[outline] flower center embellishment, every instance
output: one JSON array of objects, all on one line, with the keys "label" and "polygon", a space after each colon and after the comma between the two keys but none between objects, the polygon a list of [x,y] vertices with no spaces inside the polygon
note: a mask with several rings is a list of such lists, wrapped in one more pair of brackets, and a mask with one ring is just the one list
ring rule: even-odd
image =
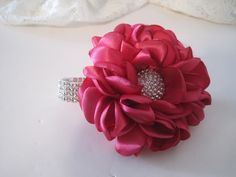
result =
[{"label": "flower center embellishment", "polygon": [[139,85],[143,86],[142,91],[141,89],[142,95],[149,97],[153,100],[157,100],[162,98],[165,92],[165,85],[162,77],[158,72],[153,69],[147,68],[149,69],[144,69],[138,72],[138,81]]}]

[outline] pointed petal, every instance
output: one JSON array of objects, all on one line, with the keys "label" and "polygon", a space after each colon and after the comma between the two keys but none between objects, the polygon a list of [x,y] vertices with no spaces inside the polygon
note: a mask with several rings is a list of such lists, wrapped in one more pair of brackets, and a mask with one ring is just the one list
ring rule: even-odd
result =
[{"label": "pointed petal", "polygon": [[120,98],[120,100],[121,106],[126,115],[128,116],[135,121],[139,123],[148,124],[152,124],[155,119],[155,116],[153,111],[150,105],[148,104],[151,100],[148,98],[144,96],[135,96],[137,95],[131,96],[125,95]]},{"label": "pointed petal", "polygon": [[171,103],[176,104],[182,102],[183,99],[185,94],[186,94],[186,87],[184,79],[182,74],[178,69],[174,68],[166,68],[162,70],[162,75],[164,79],[165,85],[165,93],[163,99]]},{"label": "pointed petal", "polygon": [[119,34],[121,33],[114,32],[111,32],[107,33],[103,36],[99,42],[99,45],[103,45],[116,50],[120,50],[121,46],[121,42],[122,42],[124,38],[123,35]]},{"label": "pointed petal", "polygon": [[185,140],[189,138],[190,136],[190,134],[187,122],[185,118],[181,118],[183,119],[176,119],[175,121],[176,125],[180,130],[180,136],[181,140]]},{"label": "pointed petal", "polygon": [[95,37],[92,37],[92,43],[95,48],[97,45],[98,45],[101,38],[102,37],[97,36],[93,36]]},{"label": "pointed petal", "polygon": [[127,62],[126,64],[126,68],[127,78],[132,84],[137,84],[138,81],[137,76],[137,72],[135,68],[131,63]]},{"label": "pointed petal", "polygon": [[82,100],[82,109],[87,120],[89,122],[93,124],[94,122],[94,114],[97,103],[98,100],[102,97],[101,93],[96,89],[98,88],[92,87],[88,87],[84,92]]},{"label": "pointed petal", "polygon": [[128,80],[122,77],[118,76],[110,76],[106,77],[106,79],[107,81],[113,89],[118,91],[119,93],[126,94],[132,94],[139,93],[141,89],[140,87],[135,84],[133,84]]},{"label": "pointed petal", "polygon": [[137,55],[140,50],[134,47],[130,44],[124,41],[123,40],[121,44],[121,48],[120,50],[125,60],[130,61],[132,61],[135,56]]},{"label": "pointed petal", "polygon": [[173,137],[175,132],[175,127],[172,121],[171,121],[167,119],[166,120],[162,119],[157,119],[155,123],[156,124],[150,125],[140,125],[140,126],[144,133],[151,137],[163,139],[168,139]]},{"label": "pointed petal", "polygon": [[94,87],[93,81],[89,78],[85,78],[85,79],[79,88],[79,97],[80,107],[81,105],[81,104],[84,92],[88,87]]},{"label": "pointed petal", "polygon": [[89,52],[90,57],[92,60],[94,64],[101,62],[106,62],[116,64],[120,66],[124,61],[124,59],[121,53],[117,50],[103,46],[98,46],[94,48]]},{"label": "pointed petal", "polygon": [[189,82],[198,86],[204,90],[206,88],[207,88],[210,83],[210,79],[205,65],[204,64],[201,60],[197,58],[193,58],[193,59],[186,60],[178,63],[178,64],[175,65],[175,67],[179,68],[183,74],[184,78],[186,82]]},{"label": "pointed petal", "polygon": [[142,132],[138,126],[135,127],[125,134],[121,136],[118,136],[117,139],[115,147],[117,152],[125,156],[135,155],[139,153],[144,147],[146,142],[146,137],[143,132]]},{"label": "pointed petal", "polygon": [[148,66],[156,66],[156,64],[154,60],[152,58],[149,51],[145,49],[142,49],[136,56],[133,60],[132,63],[138,67],[141,68],[146,68]]},{"label": "pointed petal", "polygon": [[180,135],[178,131],[175,134],[175,136],[169,139],[152,138],[151,137],[149,138],[148,139],[147,143],[150,149],[154,151],[162,151],[170,148],[178,144],[180,140]]}]

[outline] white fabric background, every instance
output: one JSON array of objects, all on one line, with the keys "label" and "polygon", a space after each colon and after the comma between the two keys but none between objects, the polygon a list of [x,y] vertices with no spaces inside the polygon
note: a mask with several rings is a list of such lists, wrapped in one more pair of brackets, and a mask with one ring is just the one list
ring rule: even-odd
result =
[{"label": "white fabric background", "polygon": [[[235,177],[236,171],[235,167],[236,161],[236,80],[235,76],[236,58],[235,42],[236,38],[236,26],[215,24],[171,12],[153,5],[148,5],[130,14],[103,25],[91,25],[78,28],[20,27],[9,26],[0,24],[0,148],[0,177],[7,177]],[[57,80],[63,77],[81,76],[83,67],[91,64],[88,55],[88,51],[92,46],[90,39],[95,35],[101,35],[113,29],[115,25],[122,22],[131,23],[159,24],[174,31],[180,40],[186,45],[191,45],[195,56],[201,57],[208,69],[211,79],[211,84],[207,90],[212,94],[212,105],[205,108],[206,118],[198,127],[191,128],[191,138],[181,143],[176,147],[163,152],[153,153],[146,151],[142,153],[137,157],[122,157],[114,151],[114,142],[108,142],[102,134],[97,132],[95,127],[86,121],[78,104],[71,104],[63,102],[57,98]]]},{"label": "white fabric background", "polygon": [[139,8],[145,5],[149,2],[179,12],[192,16],[219,23],[236,24],[236,0],[3,0],[0,3],[0,20],[7,24],[20,25],[44,25],[61,26],[82,25],[90,23],[97,23],[106,22],[112,20]]}]

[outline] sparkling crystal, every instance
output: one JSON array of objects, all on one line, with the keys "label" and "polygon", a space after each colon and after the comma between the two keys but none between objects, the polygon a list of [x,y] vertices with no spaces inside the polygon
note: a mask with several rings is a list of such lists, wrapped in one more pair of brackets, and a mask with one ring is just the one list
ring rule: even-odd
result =
[{"label": "sparkling crystal", "polygon": [[162,77],[158,72],[153,69],[147,68],[149,69],[144,69],[138,72],[138,81],[141,86],[143,86],[142,90],[141,91],[143,95],[149,97],[153,100],[157,100],[162,98],[165,92],[165,87],[164,82]]}]

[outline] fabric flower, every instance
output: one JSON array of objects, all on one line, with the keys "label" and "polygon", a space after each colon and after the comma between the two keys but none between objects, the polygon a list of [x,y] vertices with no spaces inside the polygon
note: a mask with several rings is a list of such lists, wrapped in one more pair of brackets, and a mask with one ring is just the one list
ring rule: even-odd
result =
[{"label": "fabric flower", "polygon": [[203,108],[207,105],[211,104],[211,98],[209,93],[205,91],[210,82],[206,67],[200,58],[194,57],[190,47],[184,47],[182,43],[178,40],[173,32],[157,25],[148,25],[138,24],[134,25],[124,24],[120,24],[111,32],[106,33],[103,37],[93,37],[92,40],[94,46],[89,53],[94,66],[88,66],[84,68],[85,79],[79,90],[80,104],[83,111],[88,122],[95,125],[97,130],[104,133],[105,137],[109,140],[115,139],[116,143],[115,147],[117,152],[126,156],[137,155],[145,146],[154,151],[161,151],[177,145],[181,140],[185,140],[190,137],[189,126],[194,126],[199,124],[203,120],[204,116]]}]

